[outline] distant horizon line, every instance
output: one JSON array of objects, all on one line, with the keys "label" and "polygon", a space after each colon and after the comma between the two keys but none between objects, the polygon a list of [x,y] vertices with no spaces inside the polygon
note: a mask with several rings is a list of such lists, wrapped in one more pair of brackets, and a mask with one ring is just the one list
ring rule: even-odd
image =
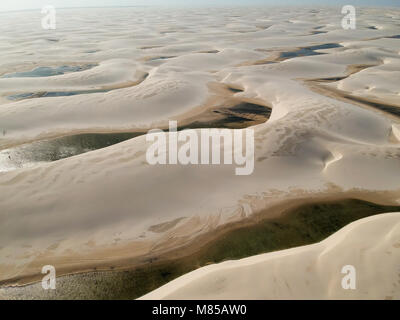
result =
[{"label": "distant horizon line", "polygon": [[[57,10],[76,9],[93,9],[122,8],[146,8],[155,7],[178,8],[223,8],[246,7],[305,7],[303,8],[311,7],[316,8],[331,7],[342,7],[342,4],[320,4],[316,5],[310,4],[305,5],[291,4],[280,5],[270,4],[244,4],[222,5],[192,5],[179,4],[171,5],[164,5],[159,4],[155,5],[128,5],[97,6],[87,6],[55,7]],[[400,2],[398,6],[384,5],[353,5],[357,8],[387,8],[400,9]],[[0,8],[0,13],[13,12],[40,11],[42,7],[36,8],[19,9],[7,10],[1,10]]]}]

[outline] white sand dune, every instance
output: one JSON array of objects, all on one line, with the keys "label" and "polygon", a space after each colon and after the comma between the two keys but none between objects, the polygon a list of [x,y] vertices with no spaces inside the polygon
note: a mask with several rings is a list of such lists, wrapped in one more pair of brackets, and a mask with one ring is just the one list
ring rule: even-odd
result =
[{"label": "white sand dune", "polygon": [[[172,237],[182,244],[222,224],[242,218],[265,208],[270,204],[290,196],[299,196],[294,189],[301,189],[300,194],[306,192],[329,192],[329,183],[345,190],[356,188],[368,190],[397,190],[400,178],[398,149],[389,143],[391,122],[372,112],[332,101],[307,99],[304,106],[280,118],[255,127],[256,149],[254,174],[249,176],[235,176],[235,165],[209,166],[158,165],[152,166],[146,163],[145,153],[150,144],[143,136],[103,149],[47,164],[0,174],[1,213],[5,222],[1,227],[0,239],[3,247],[0,251],[2,264],[2,278],[34,270],[40,264],[50,260],[61,267],[82,261],[83,257],[107,248],[116,248],[111,252],[97,257],[102,260],[156,253],[152,248],[163,246],[168,247]],[[185,217],[179,224],[163,233],[149,232],[151,226]],[[131,243],[133,250],[122,253],[116,249]],[[339,161],[337,154],[344,155]],[[341,119],[337,123],[330,119]],[[319,104],[325,106],[321,111]]]},{"label": "white sand dune", "polygon": [[[397,69],[391,72],[390,65],[397,66],[400,60],[395,45],[383,48],[369,39],[395,35],[398,29],[385,11],[363,10],[358,18],[361,26],[374,22],[383,28],[372,30],[361,27],[351,32],[340,28],[340,10],[324,9],[312,17],[306,9],[294,12],[288,9],[239,9],[207,11],[161,11],[156,15],[144,8],[128,9],[59,10],[60,22],[55,32],[50,34],[30,24],[34,13],[26,12],[27,24],[12,30],[8,23],[15,17],[11,13],[0,24],[0,44],[13,44],[6,50],[0,50],[0,61],[8,61],[0,67],[1,74],[31,70],[38,66],[98,63],[98,68],[46,78],[16,80],[6,78],[0,79],[0,93],[55,89],[76,90],[116,85],[129,81],[136,82],[145,72],[150,75],[140,84],[107,92],[61,97],[37,98],[5,103],[0,106],[0,148],[55,136],[87,132],[135,131],[163,126],[170,120],[183,121],[205,107],[206,102],[214,95],[209,85],[215,82],[243,90],[234,96],[247,101],[259,101],[274,108],[270,120],[255,127],[255,169],[251,176],[235,176],[235,165],[190,166],[176,165],[148,165],[145,155],[150,143],[142,136],[105,148],[58,161],[0,173],[0,281],[40,274],[41,266],[52,263],[60,270],[77,270],[81,264],[110,262],[118,259],[145,258],[188,243],[197,237],[232,221],[238,221],[289,198],[339,193],[345,196],[355,190],[390,194],[390,202],[400,201],[400,143],[392,137],[398,137],[399,119],[311,91],[302,80],[347,76],[349,66],[356,64],[380,65],[351,75],[348,79],[359,79],[347,89],[357,91],[360,83],[371,84],[374,78],[368,70],[375,70],[378,92],[390,81],[395,82],[398,77]],[[302,47],[340,42],[344,47],[320,50],[325,54],[293,58],[276,63],[256,64],[263,59],[271,61],[280,53]],[[388,94],[378,93],[383,102],[394,99],[395,85],[390,85]],[[167,230],[154,233],[154,226],[178,220]],[[311,31],[320,26],[328,33],[311,35]],[[60,60],[60,52],[68,52],[68,58]],[[393,10],[391,14],[399,18],[400,12]],[[112,17],[116,24],[106,24]],[[177,23],[166,23],[169,18]]]},{"label": "white sand dune", "polygon": [[136,86],[104,93],[85,94],[66,97],[54,97],[30,99],[3,105],[0,112],[1,114],[0,127],[6,129],[7,135],[1,140],[0,145],[17,141],[21,143],[27,139],[65,134],[69,132],[84,131],[102,131],[147,129],[166,125],[167,120],[189,111],[205,103],[207,95],[207,83],[211,80],[210,76],[199,74],[188,75],[175,73],[174,77],[166,75],[154,76],[150,75],[144,82]]},{"label": "white sand dune", "polygon": [[[210,299],[349,299],[400,299],[399,285],[400,273],[398,262],[400,258],[400,213],[391,213],[366,218],[350,224],[325,240],[316,244],[259,255],[235,261],[229,261],[201,268],[180,277],[141,298],[142,299],[168,299],[172,300],[179,299],[197,300]],[[343,289],[342,282],[349,271],[342,272],[343,267],[348,265],[355,267],[355,289]]]},{"label": "white sand dune", "polygon": [[46,91],[91,90],[112,87],[116,87],[137,82],[143,78],[145,72],[136,69],[136,64],[129,60],[116,59],[105,61],[100,63],[100,65],[84,71],[67,73],[62,75],[34,78],[36,77],[8,78],[0,78],[0,93],[37,92]]}]

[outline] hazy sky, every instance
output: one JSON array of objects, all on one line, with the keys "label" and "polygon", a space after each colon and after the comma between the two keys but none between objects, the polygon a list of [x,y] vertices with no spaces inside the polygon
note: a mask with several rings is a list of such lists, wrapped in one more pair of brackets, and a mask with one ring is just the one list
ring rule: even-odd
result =
[{"label": "hazy sky", "polygon": [[351,4],[357,6],[365,5],[366,6],[400,6],[400,0],[0,0],[0,11],[35,9],[43,7],[45,5],[53,5],[57,8],[70,7],[112,6],[123,6],[146,5],[202,5],[249,5],[254,4],[259,5],[263,4],[272,5],[282,5],[287,4],[304,5],[317,4],[334,5]]}]

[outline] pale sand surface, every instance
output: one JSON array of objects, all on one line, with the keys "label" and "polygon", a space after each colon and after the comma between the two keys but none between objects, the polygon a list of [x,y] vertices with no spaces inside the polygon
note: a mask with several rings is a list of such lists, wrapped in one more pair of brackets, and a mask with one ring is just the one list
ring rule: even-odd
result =
[{"label": "pale sand surface", "polygon": [[[0,107],[0,148],[40,139],[84,132],[133,131],[165,126],[170,118],[183,123],[216,103],[215,83],[244,90],[234,94],[235,98],[262,103],[273,108],[270,120],[255,127],[255,170],[251,176],[235,176],[235,166],[149,166],[144,155],[150,143],[142,136],[102,149],[51,163],[0,173],[0,281],[31,279],[40,276],[41,265],[53,264],[63,272],[83,270],[121,259],[142,261],[165,250],[177,247],[230,222],[240,221],[287,199],[332,194],[348,197],[355,190],[373,201],[382,191],[386,203],[400,202],[399,119],[356,104],[310,90],[303,80],[345,76],[349,75],[349,66],[360,64],[373,66],[354,73],[340,82],[340,88],[365,97],[360,87],[375,85],[372,95],[387,103],[399,103],[395,86],[400,58],[397,39],[385,39],[397,34],[400,12],[365,9],[360,12],[357,31],[348,32],[340,28],[340,10],[324,9],[311,18],[307,10],[292,12],[283,8],[259,10],[247,9],[217,10],[212,12],[176,12],[177,25],[165,26],[164,21],[172,13],[167,10],[154,17],[147,9],[81,11],[73,15],[61,10],[59,28],[53,36],[59,41],[46,41],[47,34],[30,24],[32,12],[27,12],[27,23],[13,30],[8,22],[13,16],[4,16],[0,34],[4,50],[0,50],[1,74],[31,70],[38,66],[51,66],[94,63],[99,65],[88,70],[51,77],[30,79],[0,78],[0,94],[4,98]],[[10,94],[46,90],[78,90],[120,86],[127,83],[133,85],[107,92],[61,97],[28,99],[15,102],[5,99]],[[286,51],[325,43],[340,43],[342,47],[318,50],[326,54],[293,58],[270,64],[254,63]],[[124,28],[110,26],[91,33],[92,28],[108,20],[109,15],[117,15]],[[311,30],[319,26],[328,33],[311,35]],[[130,18],[132,14],[143,18],[144,24]],[[61,60],[59,52],[68,52],[68,59]],[[372,23],[380,28],[376,30],[366,29]],[[165,223],[169,228],[158,228]]]},{"label": "pale sand surface", "polygon": [[[400,273],[398,262],[400,258],[400,213],[389,213],[363,219],[350,224],[320,243],[251,257],[236,261],[229,261],[200,268],[181,277],[142,297],[141,299],[190,299],[194,300],[213,299],[331,299],[400,299],[399,285]],[[342,280],[345,275],[341,273],[342,268],[347,265],[354,266],[356,271],[356,288],[352,290],[345,290],[342,286]]]}]

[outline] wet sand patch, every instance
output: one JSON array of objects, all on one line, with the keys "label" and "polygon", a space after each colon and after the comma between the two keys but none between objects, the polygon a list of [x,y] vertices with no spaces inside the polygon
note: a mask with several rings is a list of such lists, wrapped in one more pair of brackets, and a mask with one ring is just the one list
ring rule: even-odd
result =
[{"label": "wet sand patch", "polygon": [[176,58],[176,56],[158,56],[156,57],[150,58],[145,61],[154,61],[165,60],[169,59]]},{"label": "wet sand patch", "polygon": [[343,97],[347,99],[352,101],[361,103],[391,114],[397,117],[400,117],[400,106],[397,106],[384,103],[377,101],[373,99],[369,98],[358,97],[350,94],[343,94]]},{"label": "wet sand patch", "polygon": [[378,66],[378,64],[354,64],[356,65],[351,65],[347,66],[346,71],[346,75],[344,76],[331,77],[312,79],[306,81],[323,82],[334,82],[342,80],[347,78],[352,75],[361,71],[368,68]]},{"label": "wet sand patch", "polygon": [[278,60],[281,61],[293,58],[307,56],[319,55],[326,54],[326,53],[317,52],[317,50],[329,49],[342,47],[340,44],[336,43],[327,43],[325,44],[303,47],[293,51],[289,51],[281,52],[279,54]]},{"label": "wet sand patch", "polygon": [[219,50],[210,50],[208,51],[199,51],[198,53],[215,54],[216,54],[220,52]]},{"label": "wet sand patch", "polygon": [[193,118],[188,124],[180,127],[180,130],[188,129],[211,128],[241,129],[265,122],[269,119],[272,111],[272,108],[259,104],[243,101],[238,101],[233,103],[214,107]]},{"label": "wet sand patch", "polygon": [[339,77],[324,78],[312,79],[308,79],[304,81],[311,89],[320,94],[328,96],[350,103],[356,104],[362,106],[367,106],[372,108],[378,110],[396,117],[400,117],[400,105],[396,105],[385,103],[374,98],[370,97],[361,97],[353,95],[349,92],[334,88],[317,84],[319,83],[340,81],[350,76],[367,68],[373,67],[378,65],[356,64],[358,65],[349,65],[347,68],[347,75]]},{"label": "wet sand patch", "polygon": [[232,92],[235,93],[239,93],[244,91],[243,89],[231,87],[228,87],[227,89]]},{"label": "wet sand patch", "polygon": [[325,31],[322,31],[314,30],[316,31],[311,31],[311,34],[313,35],[320,34],[324,34],[329,32]]},{"label": "wet sand patch", "polygon": [[397,118],[400,117],[400,105],[396,105],[385,103],[376,99],[372,98],[367,98],[355,96],[345,91],[321,85],[318,85],[318,82],[323,82],[325,81],[313,80],[307,80],[308,86],[314,91],[320,94],[334,98],[345,102],[354,104],[363,107],[367,107],[371,109],[377,110],[385,114],[388,114]]}]

